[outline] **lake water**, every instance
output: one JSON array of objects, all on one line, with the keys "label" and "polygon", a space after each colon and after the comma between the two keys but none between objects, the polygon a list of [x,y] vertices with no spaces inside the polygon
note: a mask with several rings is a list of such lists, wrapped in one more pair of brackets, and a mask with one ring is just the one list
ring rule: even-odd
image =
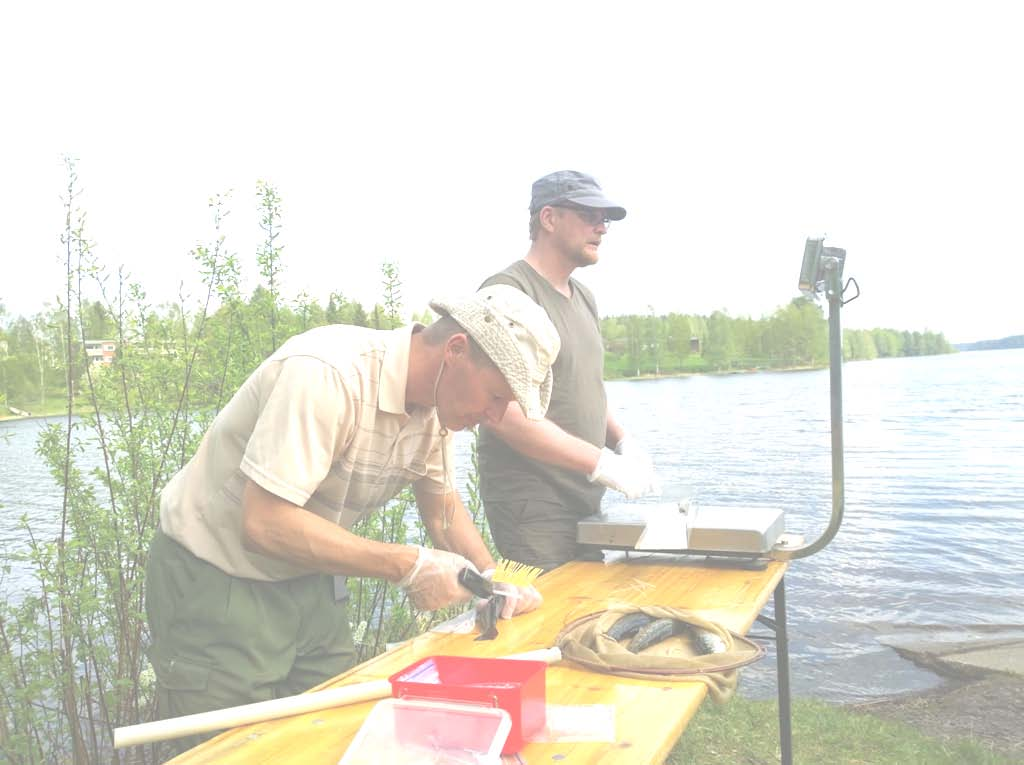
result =
[{"label": "lake water", "polygon": [[[1024,636],[1024,349],[848,363],[844,367],[846,513],[842,529],[829,547],[815,556],[794,562],[786,576],[793,693],[846,702],[937,685],[937,677],[899,658],[884,642]],[[831,508],[828,372],[821,370],[609,382],[608,396],[622,424],[650,448],[664,486],[662,500],[693,497],[706,504],[775,507],[785,510],[787,528],[813,539],[826,527]],[[0,554],[21,546],[17,517],[26,512],[41,537],[57,529],[61,493],[33,451],[42,420],[0,422]],[[774,695],[774,657],[745,670],[740,687],[745,696],[762,697]],[[6,593],[31,582],[16,569],[0,587]],[[457,461],[464,475],[469,439],[459,434]]]}]

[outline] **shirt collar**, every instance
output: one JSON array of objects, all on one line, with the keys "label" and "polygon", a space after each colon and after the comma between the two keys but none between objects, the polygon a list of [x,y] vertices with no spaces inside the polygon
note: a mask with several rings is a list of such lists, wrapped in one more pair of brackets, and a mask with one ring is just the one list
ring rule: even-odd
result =
[{"label": "shirt collar", "polygon": [[406,415],[406,389],[408,378],[411,335],[416,328],[422,329],[423,325],[416,323],[407,326],[388,331],[384,340],[385,353],[380,374],[380,382],[378,392],[378,408],[387,413]]}]

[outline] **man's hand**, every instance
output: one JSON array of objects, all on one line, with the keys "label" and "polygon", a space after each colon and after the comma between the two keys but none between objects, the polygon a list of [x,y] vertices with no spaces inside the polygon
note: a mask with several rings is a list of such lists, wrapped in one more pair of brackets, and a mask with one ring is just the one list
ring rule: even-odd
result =
[{"label": "man's hand", "polygon": [[661,495],[661,484],[655,472],[652,458],[644,445],[634,437],[625,434],[616,445],[614,451],[620,455],[640,462],[647,467],[651,474],[651,490],[647,493],[655,495]]},{"label": "man's hand", "polygon": [[604,448],[601,453],[596,468],[588,477],[589,482],[595,482],[620,492],[628,499],[632,499],[661,492],[650,460],[616,453]]},{"label": "man's hand", "polygon": [[644,446],[635,438],[626,434],[619,440],[614,449],[615,453],[623,456],[635,458],[649,462],[651,461],[650,455]]},{"label": "man's hand", "polygon": [[[531,585],[523,587],[506,582],[492,582],[493,593],[503,595],[505,599],[503,607],[499,616],[503,619],[510,619],[514,616],[530,612],[538,608],[544,602],[541,594]],[[481,574],[485,579],[492,580],[494,573],[494,569],[489,569]]]},{"label": "man's hand", "polygon": [[417,560],[408,573],[396,585],[405,590],[415,608],[422,610],[433,610],[457,603],[468,601],[473,595],[460,585],[457,578],[460,571],[466,568],[478,571],[472,562],[458,554],[436,549],[418,546]]}]

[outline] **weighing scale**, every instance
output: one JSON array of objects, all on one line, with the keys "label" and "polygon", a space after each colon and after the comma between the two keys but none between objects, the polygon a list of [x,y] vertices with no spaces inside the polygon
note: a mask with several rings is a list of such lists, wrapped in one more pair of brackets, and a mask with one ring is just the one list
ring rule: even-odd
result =
[{"label": "weighing scale", "polygon": [[677,502],[638,504],[620,503],[578,522],[577,540],[580,544],[605,549],[759,559],[772,557],[778,552],[796,550],[804,543],[802,535],[785,532],[783,511],[770,508],[750,507],[706,506],[690,499]]},{"label": "weighing scale", "polygon": [[[836,534],[842,522],[844,506],[844,487],[841,372],[842,354],[840,307],[860,296],[859,287],[852,277],[842,286],[842,274],[846,253],[844,249],[824,246],[824,238],[806,240],[799,282],[800,291],[814,301],[823,294],[828,302],[831,414],[832,511],[829,525],[820,537],[806,544],[803,535],[786,531],[783,510],[759,507],[706,506],[693,500],[663,503],[620,503],[580,520],[577,529],[577,542],[583,545],[602,549],[687,554],[754,560],[791,560],[812,555],[827,545]],[[852,283],[857,291],[849,300],[842,300],[846,289]]]}]

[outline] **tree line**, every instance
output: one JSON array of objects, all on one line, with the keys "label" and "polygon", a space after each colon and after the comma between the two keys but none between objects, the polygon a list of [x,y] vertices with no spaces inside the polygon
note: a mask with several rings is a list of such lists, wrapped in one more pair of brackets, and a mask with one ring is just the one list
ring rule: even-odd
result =
[{"label": "tree line", "polygon": [[[192,254],[216,279],[213,291],[217,299],[197,308],[183,302],[152,306],[147,303],[142,285],[119,282],[114,291],[118,298],[103,297],[85,298],[75,307],[71,334],[67,329],[67,307],[62,299],[30,317],[10,316],[0,301],[0,414],[11,408],[33,412],[59,411],[68,395],[78,401],[88,363],[85,344],[90,341],[112,341],[116,348],[115,366],[129,356],[179,356],[201,341],[206,350],[220,349],[224,361],[218,380],[206,380],[195,395],[207,394],[203,403],[214,404],[222,397],[214,392],[233,389],[288,337],[320,325],[340,324],[387,329],[406,323],[400,314],[399,276],[396,266],[388,261],[381,264],[383,301],[369,308],[337,291],[330,292],[325,305],[303,293],[288,301],[275,288],[280,276],[281,253],[258,258],[262,282],[246,297],[239,290],[240,274],[235,263],[216,250],[224,244],[218,241],[211,245],[198,247]],[[411,320],[430,323],[433,314],[425,309],[420,315],[412,314]],[[110,370],[94,365],[92,372],[106,375]],[[102,285],[93,285],[95,291],[103,293]],[[274,194],[273,189],[263,188],[264,194]]]},{"label": "tree line", "polygon": [[[719,310],[708,316],[677,313],[615,316],[602,319],[602,331],[605,348],[605,376],[609,378],[648,375],[737,370],[818,367],[828,364],[828,325],[821,306],[805,297],[798,297],[769,316],[758,319],[731,316]],[[843,331],[843,359],[852,360],[951,353],[955,350],[941,333],[877,328],[869,330],[847,329]]]},{"label": "tree line", "polygon": [[[96,300],[83,303],[81,318],[84,333],[67,338],[63,321],[64,307],[49,307],[30,317],[10,317],[0,302],[0,408],[8,406],[27,411],[41,412],[61,406],[69,389],[76,400],[81,390],[87,359],[85,341],[114,341],[118,361],[127,353],[182,353],[188,340],[173,329],[184,325],[194,329],[195,318],[175,304],[154,307],[146,314],[145,327],[126,332],[103,302]],[[325,306],[305,296],[289,303],[275,301],[267,287],[260,285],[246,299],[234,296],[207,317],[205,331],[208,342],[232,343],[231,372],[248,374],[286,338],[314,327],[329,324],[341,324],[388,329],[405,322],[391,315],[380,302],[368,310],[359,302],[332,291]],[[425,310],[413,320],[431,322],[430,312]],[[181,346],[175,346],[173,338],[182,340]],[[70,356],[65,352],[70,345]]]},{"label": "tree line", "polygon": [[[681,313],[620,315],[602,318],[606,378],[739,370],[820,367],[828,363],[828,326],[821,306],[801,296],[761,319],[731,316],[720,310],[708,316]],[[177,348],[170,340],[181,326],[195,328],[195,317],[179,304],[159,306],[147,312],[145,332],[125,333],[110,305],[95,299],[84,301],[80,312],[81,336],[65,337],[64,306],[50,307],[31,317],[8,317],[0,302],[0,405],[27,411],[46,411],[53,402],[62,403],[69,389],[76,398],[87,361],[84,340],[114,340],[119,353],[180,353],[188,342]],[[265,280],[246,298],[237,291],[237,279],[220,284],[220,305],[204,319],[205,342],[232,348],[224,363],[230,380],[238,383],[287,337],[317,326],[339,324],[388,329],[406,322],[396,309],[401,297],[392,293],[399,281],[395,264],[382,263],[383,302],[369,308],[337,291],[330,292],[325,306],[305,293],[286,301],[273,288],[273,266],[262,267]],[[846,361],[940,354],[956,352],[941,332],[882,329],[846,329],[843,333],[843,356]],[[420,315],[412,314],[412,320],[429,323],[433,316],[426,308]],[[201,247],[197,257],[211,257]]]}]

